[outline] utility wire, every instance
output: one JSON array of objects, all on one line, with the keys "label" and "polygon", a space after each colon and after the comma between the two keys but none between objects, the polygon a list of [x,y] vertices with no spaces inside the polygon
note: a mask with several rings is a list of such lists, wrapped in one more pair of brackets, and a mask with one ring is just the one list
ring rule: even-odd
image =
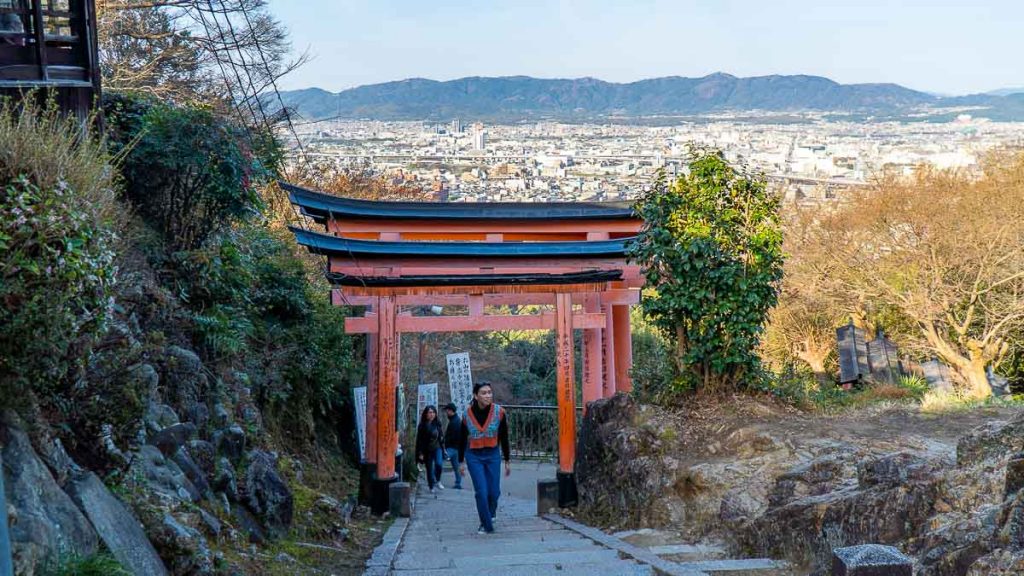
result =
[{"label": "utility wire", "polygon": [[[212,0],[207,0],[207,5],[224,47],[228,46],[225,34],[216,13],[222,14],[231,38],[231,46],[238,54],[239,63],[228,53],[227,60],[238,82],[247,103],[251,101],[237,67],[242,67],[252,92],[252,98],[260,112],[264,129],[272,133],[273,129],[262,103],[259,92],[254,83],[250,67],[255,68],[246,59],[242,49],[242,44],[231,20],[229,12],[222,3],[219,11],[214,8]],[[303,162],[308,170],[313,169],[301,140],[296,131],[278,90],[274,73],[260,43],[244,0],[241,0],[237,5],[245,19],[248,32],[272,88],[282,107],[282,113],[297,144]],[[287,220],[292,224],[296,219],[303,230],[309,231],[306,219],[288,210]],[[321,253],[324,274],[329,273],[329,258]],[[248,104],[255,122],[259,123],[255,110]],[[251,144],[253,138],[250,131]],[[198,9],[201,16],[202,10]]]}]

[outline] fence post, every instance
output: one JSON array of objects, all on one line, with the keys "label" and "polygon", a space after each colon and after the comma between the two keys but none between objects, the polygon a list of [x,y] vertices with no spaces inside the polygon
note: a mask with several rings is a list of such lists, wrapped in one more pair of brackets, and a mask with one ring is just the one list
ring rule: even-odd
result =
[{"label": "fence post", "polygon": [[2,454],[0,454],[0,576],[13,576],[13,561],[8,528],[7,507],[4,483],[3,478],[3,469]]}]

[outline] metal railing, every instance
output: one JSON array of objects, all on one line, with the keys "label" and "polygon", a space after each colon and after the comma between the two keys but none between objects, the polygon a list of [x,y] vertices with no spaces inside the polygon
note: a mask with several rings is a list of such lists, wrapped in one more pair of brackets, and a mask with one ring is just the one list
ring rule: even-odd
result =
[{"label": "metal railing", "polygon": [[[507,417],[511,454],[513,458],[520,459],[549,460],[554,461],[558,459],[559,432],[557,406],[502,405],[507,411]],[[578,432],[582,417],[582,407],[577,407],[576,427]]]},{"label": "metal railing", "polygon": [[0,456],[0,576],[13,576],[13,564],[7,519],[7,515],[8,511],[6,502],[3,475],[3,469],[2,456]]}]

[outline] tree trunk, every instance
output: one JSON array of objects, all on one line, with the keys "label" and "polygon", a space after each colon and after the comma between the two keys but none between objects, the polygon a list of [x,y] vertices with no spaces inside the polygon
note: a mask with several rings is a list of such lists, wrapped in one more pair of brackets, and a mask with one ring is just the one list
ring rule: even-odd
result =
[{"label": "tree trunk", "polygon": [[828,376],[825,369],[825,363],[831,350],[827,347],[817,348],[809,345],[803,350],[797,353],[797,357],[808,364],[814,374],[817,381],[821,384],[826,384],[828,381]]},{"label": "tree trunk", "polygon": [[970,398],[981,399],[986,398],[992,395],[992,390],[986,370],[987,362],[982,354],[976,354],[972,352],[970,360],[963,365],[959,367],[959,372],[964,379],[967,385],[966,393]]},{"label": "tree trunk", "polygon": [[986,398],[992,395],[992,390],[987,377],[986,368],[992,357],[987,357],[984,348],[972,342],[967,343],[968,353],[963,354],[941,336],[931,323],[922,323],[922,329],[925,337],[938,357],[954,368],[966,386],[965,392],[968,397],[976,399]]}]

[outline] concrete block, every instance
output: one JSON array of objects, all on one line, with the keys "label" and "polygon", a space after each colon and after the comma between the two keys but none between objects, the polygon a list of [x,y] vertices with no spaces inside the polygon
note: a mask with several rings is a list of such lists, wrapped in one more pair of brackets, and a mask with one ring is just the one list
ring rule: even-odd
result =
[{"label": "concrete block", "polygon": [[557,508],[559,503],[559,485],[557,479],[541,479],[537,481],[537,515],[542,516],[550,512],[552,508]]},{"label": "concrete block", "polygon": [[896,547],[874,544],[867,544],[849,547],[833,549],[832,576],[913,576],[913,560],[900,552]]},{"label": "concrete block", "polygon": [[394,482],[388,487],[389,499],[389,510],[392,517],[399,518],[407,518],[411,516],[411,488],[409,483],[405,482]]}]

